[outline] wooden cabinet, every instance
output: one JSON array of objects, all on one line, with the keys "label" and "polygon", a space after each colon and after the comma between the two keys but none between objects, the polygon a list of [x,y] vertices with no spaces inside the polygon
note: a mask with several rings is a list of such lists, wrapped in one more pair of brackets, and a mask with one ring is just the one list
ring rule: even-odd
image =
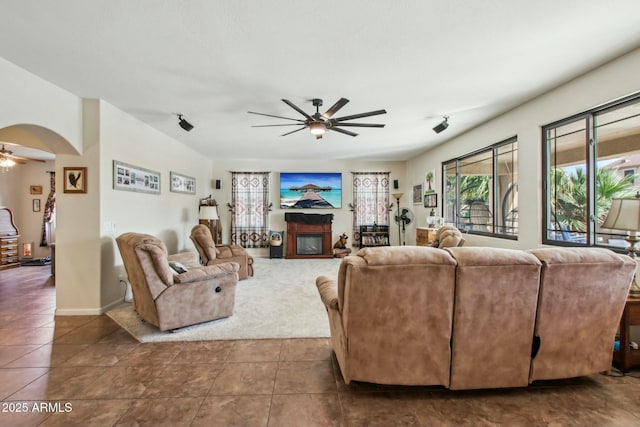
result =
[{"label": "wooden cabinet", "polygon": [[20,266],[19,262],[18,243],[19,235],[13,219],[13,214],[9,208],[2,208],[0,211],[0,270],[17,267]]},{"label": "wooden cabinet", "polygon": [[383,225],[365,225],[360,227],[360,240],[359,245],[362,249],[362,247],[384,246],[389,246],[389,226]]},{"label": "wooden cabinet", "polygon": [[640,365],[640,350],[630,348],[630,326],[640,325],[640,299],[632,298],[628,297],[620,322],[619,330],[620,334],[619,345],[619,351],[614,351],[613,360],[624,373],[628,372],[632,367]]},{"label": "wooden cabinet", "polygon": [[433,241],[436,235],[437,229],[433,228],[421,227],[416,227],[416,246],[429,246],[429,242]]}]

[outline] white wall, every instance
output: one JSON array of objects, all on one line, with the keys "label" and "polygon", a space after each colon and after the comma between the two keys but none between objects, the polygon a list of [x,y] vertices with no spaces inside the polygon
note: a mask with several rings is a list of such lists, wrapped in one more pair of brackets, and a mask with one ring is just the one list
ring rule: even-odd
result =
[{"label": "white wall", "polygon": [[[467,235],[467,244],[472,245],[527,249],[540,246],[542,241],[542,155],[541,126],[568,117],[594,107],[625,96],[640,90],[640,48],[510,111],[503,115],[441,145],[409,161],[407,165],[409,181],[417,183],[424,179],[424,174],[431,169],[436,171],[439,199],[439,212],[441,212],[441,187],[442,179],[441,166],[442,162],[471,152],[516,135],[518,139],[519,199],[519,233],[517,241],[473,235]],[[426,212],[423,208],[417,210],[420,216],[424,216]],[[455,120],[450,120],[450,130],[455,127]],[[411,232],[412,238],[415,243],[415,233]]]},{"label": "white wall", "polygon": [[[210,192],[219,204],[218,208],[223,228],[223,241],[228,242],[230,238],[230,231],[231,217],[227,207],[231,200],[231,171],[270,171],[270,201],[274,204],[270,216],[270,230],[286,230],[286,224],[284,220],[284,213],[293,211],[280,209],[279,188],[279,172],[341,172],[343,189],[342,209],[318,209],[294,210],[298,212],[324,214],[330,213],[334,215],[332,228],[333,242],[337,241],[340,234],[346,232],[349,237],[349,243],[353,243],[352,228],[352,213],[349,209],[348,203],[352,203],[352,172],[365,172],[369,171],[390,172],[390,180],[398,179],[402,187],[406,179],[405,162],[385,162],[334,160],[270,160],[266,162],[262,160],[236,160],[213,161],[213,180],[220,179],[222,189]],[[391,233],[392,244],[397,244],[397,229],[392,222]],[[268,252],[264,250],[251,250],[255,256],[268,256]]]},{"label": "white wall", "polygon": [[[81,137],[82,127],[82,103],[80,98],[28,72],[5,60],[0,58],[0,127],[0,139],[4,141],[11,141],[16,138],[21,138],[21,144],[54,152],[63,152],[67,153],[82,152],[82,141]],[[43,141],[39,132],[43,128],[50,130],[54,135],[48,135],[49,141]],[[41,128],[33,129],[30,125],[36,125]]]},{"label": "white wall", "polygon": [[[212,193],[211,179],[212,175],[211,160],[119,110],[102,100],[99,104],[100,170],[99,174],[100,212],[96,229],[101,245],[101,307],[107,306],[115,301],[122,300],[124,288],[119,284],[118,274],[124,274],[121,258],[114,239],[122,233],[131,231],[151,234],[163,239],[170,253],[195,249],[189,237],[191,228],[197,224],[199,199]],[[113,159],[161,173],[161,195],[115,190],[112,185],[113,173],[112,163]],[[196,178],[196,194],[192,195],[170,191],[170,171]],[[115,225],[115,230],[108,229],[110,224]]]}]

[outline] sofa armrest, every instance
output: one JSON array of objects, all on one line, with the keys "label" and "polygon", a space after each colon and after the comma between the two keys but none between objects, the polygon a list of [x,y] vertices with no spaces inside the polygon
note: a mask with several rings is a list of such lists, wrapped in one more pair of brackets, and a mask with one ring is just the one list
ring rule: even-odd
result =
[{"label": "sofa armrest", "polygon": [[204,266],[191,269],[185,272],[174,276],[174,283],[178,283],[182,284],[202,281],[216,278],[217,277],[225,276],[231,274],[235,274],[236,276],[239,269],[239,264],[234,262],[227,263],[223,263],[215,265]]},{"label": "sofa armrest", "polygon": [[316,280],[316,285],[320,294],[322,301],[326,307],[330,309],[339,310],[338,294],[337,290],[337,286],[336,282],[332,279],[326,276],[319,276]]}]

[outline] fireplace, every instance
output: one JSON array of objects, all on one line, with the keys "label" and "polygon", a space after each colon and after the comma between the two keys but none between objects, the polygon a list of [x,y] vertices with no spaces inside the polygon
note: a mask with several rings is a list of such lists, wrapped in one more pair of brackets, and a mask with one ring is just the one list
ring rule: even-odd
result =
[{"label": "fireplace", "polygon": [[333,258],[331,246],[332,228],[331,222],[333,218],[333,214],[323,215],[319,214],[285,213],[285,220],[287,223],[287,237],[286,258],[296,259],[297,258]]}]

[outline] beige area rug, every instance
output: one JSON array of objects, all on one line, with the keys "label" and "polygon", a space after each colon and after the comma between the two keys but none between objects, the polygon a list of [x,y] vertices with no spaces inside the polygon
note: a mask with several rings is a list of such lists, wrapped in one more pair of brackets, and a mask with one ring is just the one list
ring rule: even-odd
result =
[{"label": "beige area rug", "polygon": [[306,259],[296,260],[256,258],[254,262],[254,276],[239,282],[236,289],[236,299],[233,317],[182,328],[174,332],[161,332],[153,326],[143,322],[133,308],[132,303],[126,303],[106,313],[111,318],[141,342],[254,339],[322,337],[330,337],[328,318],[315,284],[316,277],[323,274],[336,279],[341,259]]}]

